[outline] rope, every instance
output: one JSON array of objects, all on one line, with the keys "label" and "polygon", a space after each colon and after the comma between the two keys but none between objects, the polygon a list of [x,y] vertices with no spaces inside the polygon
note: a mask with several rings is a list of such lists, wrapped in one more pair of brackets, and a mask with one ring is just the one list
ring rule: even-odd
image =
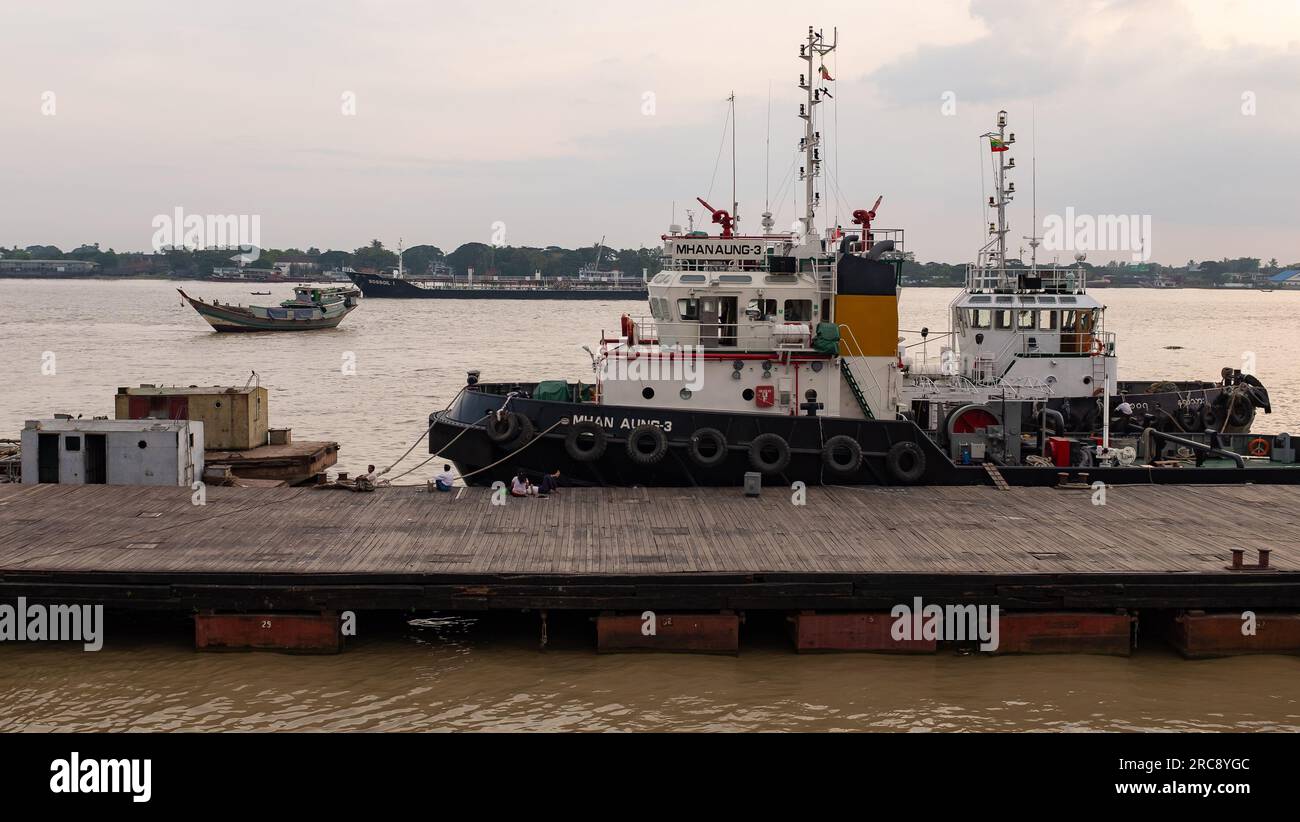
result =
[{"label": "rope", "polygon": [[[431,422],[419,438],[396,460],[386,468],[379,472],[378,476],[382,476],[390,471],[410,454],[424,439],[432,430],[434,423]],[[462,393],[466,390],[467,386],[461,388],[451,402],[441,410],[443,412],[447,411],[452,406]],[[506,401],[509,402],[509,396]]]},{"label": "rope", "polygon": [[537,434],[534,438],[524,445],[495,462],[471,472],[461,475],[461,479],[469,477],[487,470],[494,467],[516,455],[540,440],[545,435],[560,425],[568,422],[568,418],[562,418],[543,431]]},{"label": "rope", "polygon": [[1231,417],[1237,397],[1236,391],[1235,390],[1230,393],[1230,400],[1226,411],[1224,420],[1219,433],[1225,433],[1227,428],[1231,421]]},{"label": "rope", "polygon": [[[384,481],[385,486],[392,487],[392,481],[406,476],[414,472],[435,459],[440,456],[442,452],[449,448],[457,441],[463,436],[470,431],[475,429],[472,427],[466,427],[451,440],[436,454],[432,454],[427,458],[412,468],[387,480]],[[506,400],[499,409],[494,413],[500,413],[505,411],[511,401],[517,396],[517,392],[510,392],[507,396]],[[553,425],[545,431],[548,432],[561,423],[566,421],[563,419]],[[466,476],[470,476],[484,469],[480,469],[470,474],[462,475],[462,479]],[[507,456],[507,458],[515,453],[519,453],[517,451]],[[434,425],[430,424],[430,431]],[[523,446],[527,448],[527,445]],[[522,448],[517,450],[523,450]],[[389,469],[386,469],[385,473]],[[410,485],[405,487],[411,487]],[[447,407],[450,408],[450,405]],[[426,434],[428,433],[426,430]],[[541,432],[544,434],[545,432]],[[400,458],[398,461],[400,462]],[[495,465],[496,463],[492,464]],[[418,439],[417,442],[418,445]]]}]

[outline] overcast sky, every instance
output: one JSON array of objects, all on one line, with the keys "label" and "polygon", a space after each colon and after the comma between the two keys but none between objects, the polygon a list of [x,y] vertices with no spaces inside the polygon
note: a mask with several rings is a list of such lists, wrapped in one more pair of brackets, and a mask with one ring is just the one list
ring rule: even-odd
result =
[{"label": "overcast sky", "polygon": [[[1119,0],[854,2],[450,2],[289,2],[97,2],[2,0],[5,47],[0,50],[0,244],[149,248],[155,214],[259,214],[266,247],[356,248],[373,237],[452,248],[467,241],[490,242],[497,221],[512,245],[654,245],[671,221],[711,188],[715,206],[730,200],[730,162],[717,164],[728,93],[737,93],[740,227],[756,231],[767,190],[782,228],[797,214],[788,178],[800,129],[797,48],[809,24],[839,31],[839,50],[828,59],[836,102],[821,107],[827,145],[826,216],[868,206],[883,193],[878,226],[903,226],[918,260],[971,260],[984,238],[987,147],[977,139],[1005,107],[1018,138],[1012,237],[1030,234],[1030,156],[1036,142],[1039,213],[1151,214],[1153,259],[1167,262],[1246,255],[1300,262],[1300,3],[1295,0]],[[956,114],[943,114],[944,93],[955,95]],[[355,96],[355,116],[344,112],[348,92]],[[771,89],[770,165],[766,159]]]}]

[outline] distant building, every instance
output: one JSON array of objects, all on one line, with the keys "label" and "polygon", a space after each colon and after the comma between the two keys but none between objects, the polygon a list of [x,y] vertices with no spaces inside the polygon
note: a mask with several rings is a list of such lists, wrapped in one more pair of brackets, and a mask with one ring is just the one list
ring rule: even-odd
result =
[{"label": "distant building", "polygon": [[0,272],[7,273],[58,274],[87,274],[92,273],[99,267],[97,262],[74,260],[42,260],[0,259]]},{"label": "distant building", "polygon": [[1290,287],[1300,287],[1300,270],[1294,269],[1289,269],[1276,273],[1268,278],[1268,282],[1273,286]]}]

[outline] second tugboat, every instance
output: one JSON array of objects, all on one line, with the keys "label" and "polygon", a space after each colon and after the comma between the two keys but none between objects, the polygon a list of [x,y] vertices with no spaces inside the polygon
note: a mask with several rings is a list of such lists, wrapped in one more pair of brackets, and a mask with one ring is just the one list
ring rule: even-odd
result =
[{"label": "second tugboat", "polygon": [[[429,451],[453,461],[470,485],[506,481],[519,471],[537,476],[559,470],[569,482],[608,485],[737,485],[754,473],[768,483],[1049,485],[1080,467],[1105,482],[1219,483],[1242,482],[1300,483],[1289,436],[1260,437],[1207,425],[1204,414],[1177,434],[1157,427],[1153,414],[1107,413],[1115,403],[1115,340],[1101,329],[1101,306],[1087,294],[1078,270],[1010,270],[1001,251],[1006,197],[999,191],[994,255],[983,254],[953,307],[954,327],[941,369],[910,366],[898,327],[899,282],[906,252],[903,230],[874,227],[879,204],[853,212],[854,232],[816,228],[822,139],[815,122],[831,78],[823,62],[837,44],[810,28],[799,55],[808,64],[799,81],[808,98],[801,107],[805,215],[794,234],[772,233],[773,215],[764,212],[762,235],[736,235],[733,214],[710,208],[718,236],[683,234],[676,227],[663,237],[667,266],[649,282],[650,317],[622,316],[618,335],[606,334],[592,355],[593,382],[482,383],[476,370],[448,408],[430,415]],[[1247,402],[1267,398],[1230,382],[1215,392]]]}]

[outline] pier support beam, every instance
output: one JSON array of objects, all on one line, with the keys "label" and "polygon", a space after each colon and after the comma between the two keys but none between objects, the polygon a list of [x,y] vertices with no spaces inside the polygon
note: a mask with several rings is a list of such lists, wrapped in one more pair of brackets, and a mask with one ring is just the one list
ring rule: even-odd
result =
[{"label": "pier support beam", "polygon": [[1169,626],[1169,637],[1175,648],[1186,658],[1208,658],[1247,654],[1300,654],[1300,612],[1251,612],[1208,613],[1194,610],[1180,612],[1174,615]]},{"label": "pier support beam", "polygon": [[305,614],[301,613],[227,613],[206,612],[195,615],[195,645],[198,650],[271,650],[301,653],[338,653],[342,648],[339,614],[335,612]]},{"label": "pier support beam", "polygon": [[844,652],[935,653],[938,643],[932,639],[895,640],[891,634],[893,620],[887,612],[829,613],[803,612],[789,617],[792,638],[797,652]]},{"label": "pier support beam", "polygon": [[648,610],[638,614],[603,613],[595,618],[597,633],[597,651],[601,653],[635,651],[737,654],[740,617],[732,612],[710,613],[680,613],[658,612]]},{"label": "pier support beam", "polygon": [[1130,656],[1132,648],[1132,628],[1135,618],[1127,613],[1051,612],[1002,612],[999,616],[999,644],[995,654],[1051,654],[1074,653]]}]

